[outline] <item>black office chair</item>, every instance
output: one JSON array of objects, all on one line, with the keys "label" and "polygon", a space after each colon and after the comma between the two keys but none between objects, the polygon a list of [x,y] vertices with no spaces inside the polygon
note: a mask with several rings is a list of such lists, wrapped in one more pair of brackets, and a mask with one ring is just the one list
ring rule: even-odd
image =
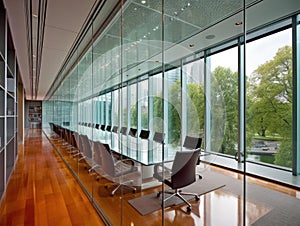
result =
[{"label": "black office chair", "polygon": [[[198,150],[198,149],[200,150],[202,142],[202,138],[196,137],[186,136],[185,139],[183,146],[185,148],[191,150]],[[197,165],[201,164],[200,163],[200,155],[199,158],[197,162]],[[199,179],[202,179],[202,176],[200,174],[196,174],[199,176]]]},{"label": "black office chair", "polygon": [[106,128],[106,131],[111,132],[111,126],[109,124]]},{"label": "black office chair", "polygon": [[148,139],[150,134],[150,131],[146,130],[141,130],[140,133],[139,137],[142,139]]},{"label": "black office chair", "polygon": [[118,133],[118,126],[113,126],[112,132],[114,133]]},{"label": "black office chair", "polygon": [[105,125],[101,125],[100,129],[103,131],[105,131],[105,127],[107,127]]},{"label": "black office chair", "polygon": [[121,127],[120,133],[123,135],[127,135],[127,127]]},{"label": "black office chair", "polygon": [[130,128],[128,136],[129,135],[133,137],[136,137],[137,129],[135,128]]},{"label": "black office chair", "polygon": [[153,141],[158,142],[156,143],[163,144],[164,142],[164,133],[159,132],[155,132],[154,136],[153,137]]},{"label": "black office chair", "polygon": [[[154,169],[154,173],[153,177],[157,179],[167,185],[174,190],[167,190],[163,192],[171,195],[163,200],[164,202],[171,198],[175,196],[179,198],[188,205],[187,210],[188,212],[191,211],[191,204],[181,195],[190,195],[194,196],[197,201],[200,199],[198,193],[192,193],[184,192],[180,189],[187,186],[196,181],[196,165],[200,154],[200,150],[196,150],[192,151],[188,151],[176,152],[175,158],[171,170],[166,167],[162,167],[161,165],[155,165]],[[158,192],[156,197],[160,197],[161,192]]]}]

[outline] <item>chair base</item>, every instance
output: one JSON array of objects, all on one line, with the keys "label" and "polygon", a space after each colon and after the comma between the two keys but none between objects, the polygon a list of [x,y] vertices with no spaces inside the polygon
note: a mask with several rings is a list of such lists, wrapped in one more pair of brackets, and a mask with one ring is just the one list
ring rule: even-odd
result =
[{"label": "chair base", "polygon": [[[163,192],[167,194],[171,194],[171,195],[163,200],[165,202],[175,196],[181,199],[184,203],[188,205],[187,210],[188,212],[191,211],[192,207],[191,204],[181,195],[189,195],[194,196],[196,201],[199,201],[200,199],[199,195],[196,193],[182,192],[182,190],[174,189],[176,190],[169,190]],[[159,197],[162,192],[161,191],[157,193],[157,197]]]},{"label": "chair base", "polygon": [[[114,196],[115,192],[120,188],[122,187],[120,186],[123,186],[127,188],[132,190],[133,194],[134,193],[136,192],[136,188],[132,186],[128,185],[128,183],[133,183],[133,180],[128,181],[123,183],[121,183],[120,184],[114,183],[111,184],[116,185],[117,184],[117,185],[116,189],[115,187],[114,189],[111,193],[111,196]],[[109,186],[110,185],[105,185],[105,188],[108,188]]]}]

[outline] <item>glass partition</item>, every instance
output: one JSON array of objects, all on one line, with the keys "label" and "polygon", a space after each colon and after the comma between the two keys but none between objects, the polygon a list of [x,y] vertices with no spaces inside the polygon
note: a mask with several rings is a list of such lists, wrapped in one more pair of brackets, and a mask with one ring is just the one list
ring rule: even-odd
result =
[{"label": "glass partition", "polygon": [[[299,75],[295,71],[299,66],[292,53],[299,52],[299,21],[295,14],[300,7],[293,0],[286,4],[276,1],[281,7],[280,12],[269,10],[272,1],[213,1],[131,0],[119,2],[99,31],[92,30],[100,24],[91,24],[85,37],[94,37],[89,41],[83,38],[77,60],[64,75],[65,79],[59,85],[49,100],[43,102],[43,108],[47,107],[47,117],[43,117],[43,129],[50,121],[58,127],[59,138],[52,140],[64,160],[108,225],[141,225],[146,222],[150,225],[186,224],[191,225],[250,225],[270,211],[267,201],[253,199],[253,183],[247,175],[278,181],[287,176],[298,175],[299,162],[296,136],[298,127],[295,123],[299,116],[297,101]],[[190,197],[191,206],[181,201],[165,200],[170,195],[166,193],[173,186],[172,182],[163,184],[169,177],[159,169],[172,168],[178,170],[184,164],[195,166],[195,179],[189,191],[200,188],[203,183],[210,184],[209,190],[200,193],[200,197]],[[180,157],[181,163],[177,167],[178,156],[189,154],[191,150],[201,154],[190,164],[191,157]],[[198,140],[193,147],[189,146],[189,138]],[[69,136],[64,136],[60,131],[70,131]],[[231,209],[223,208],[230,205]],[[101,20],[97,17],[95,23]]]}]

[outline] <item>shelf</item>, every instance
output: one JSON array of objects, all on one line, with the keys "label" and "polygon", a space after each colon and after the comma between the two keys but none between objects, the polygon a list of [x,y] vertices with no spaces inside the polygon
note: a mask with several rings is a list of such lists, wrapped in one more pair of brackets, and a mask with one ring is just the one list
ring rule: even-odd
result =
[{"label": "shelf", "polygon": [[5,136],[4,131],[5,133],[4,128],[4,118],[0,118],[0,148],[1,150],[4,146],[5,140]]},{"label": "shelf", "polygon": [[16,87],[18,83],[16,73],[18,69],[15,51],[6,13],[2,0],[0,0],[0,200],[1,200],[17,158],[17,110],[17,106],[16,99],[18,91]]},{"label": "shelf", "polygon": [[7,143],[6,150],[6,179],[8,180],[9,177],[13,168],[14,164],[14,160],[15,144],[15,138],[13,138]]},{"label": "shelf", "polygon": [[15,106],[14,97],[12,97],[9,95],[7,95],[7,110],[6,112],[7,116],[14,116],[15,112]]},{"label": "shelf", "polygon": [[14,93],[8,92],[7,91],[7,96],[13,98],[14,100]]},{"label": "shelf", "polygon": [[9,67],[7,67],[7,78],[12,79],[14,79],[14,77],[13,73]]},{"label": "shelf", "polygon": [[2,195],[4,191],[5,187],[4,174],[4,152],[3,150],[0,154],[0,194],[2,198]]},{"label": "shelf", "polygon": [[5,93],[3,89],[1,87],[0,92],[0,104],[1,102],[0,107],[0,116],[4,116],[4,111],[5,113],[4,108],[4,102],[5,104],[4,99],[4,93]]},{"label": "shelf", "polygon": [[12,117],[10,118],[6,118],[7,122],[7,128],[6,133],[7,141],[8,141],[13,138],[14,134],[15,127],[14,126],[14,119],[16,119]]},{"label": "shelf", "polygon": [[0,56],[1,54],[0,58],[4,59],[5,53],[5,31],[6,19],[5,10],[0,7]]},{"label": "shelf", "polygon": [[0,86],[4,88],[3,89],[5,88],[5,65],[4,60],[3,62],[0,58]]}]

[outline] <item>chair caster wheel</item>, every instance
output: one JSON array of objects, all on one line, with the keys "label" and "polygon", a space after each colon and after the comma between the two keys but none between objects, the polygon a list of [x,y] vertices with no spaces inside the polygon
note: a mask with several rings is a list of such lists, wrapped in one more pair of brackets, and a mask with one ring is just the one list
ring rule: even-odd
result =
[{"label": "chair caster wheel", "polygon": [[160,192],[157,193],[157,199],[160,195]]},{"label": "chair caster wheel", "polygon": [[187,208],[187,212],[191,212],[191,210],[192,208],[188,206]]}]

